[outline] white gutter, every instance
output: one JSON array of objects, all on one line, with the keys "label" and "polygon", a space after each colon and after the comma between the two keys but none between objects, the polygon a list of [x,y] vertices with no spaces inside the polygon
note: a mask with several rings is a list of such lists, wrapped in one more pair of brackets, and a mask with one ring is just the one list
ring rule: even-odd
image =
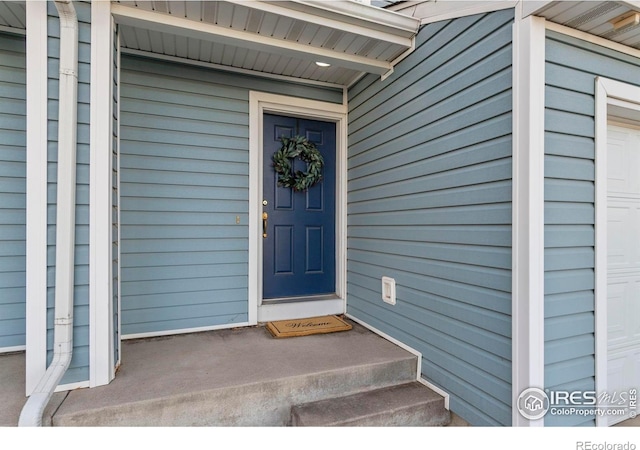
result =
[{"label": "white gutter", "polygon": [[77,111],[78,26],[77,15],[71,0],[54,1],[60,18],[60,61],[59,84],[58,149],[57,204],[56,232],[56,264],[54,338],[53,360],[23,408],[19,420],[19,426],[41,426],[43,412],[52,395],[69,366],[72,357],[73,341],[73,302],[74,280],[75,222],[76,156]]},{"label": "white gutter", "polygon": [[391,69],[387,72],[381,76],[381,81],[383,81],[392,74],[393,74],[395,66],[411,54],[415,49],[415,37],[413,37],[411,41],[411,47],[401,54],[394,60],[391,63]]},{"label": "white gutter", "polygon": [[287,7],[292,8],[306,8],[313,14],[319,17],[327,17],[338,16],[342,22],[349,20],[353,23],[361,23],[372,29],[378,29],[394,35],[409,38],[416,34],[420,26],[420,19],[411,16],[386,9],[375,7],[371,5],[356,1],[337,1],[315,0],[292,0]]}]

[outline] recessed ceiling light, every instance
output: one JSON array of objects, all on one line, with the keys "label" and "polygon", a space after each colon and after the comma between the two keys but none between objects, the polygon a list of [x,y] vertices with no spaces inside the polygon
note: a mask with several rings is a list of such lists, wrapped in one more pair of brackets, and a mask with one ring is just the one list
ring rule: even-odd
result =
[{"label": "recessed ceiling light", "polygon": [[330,67],[331,64],[323,62],[315,62],[315,64],[321,67]]}]

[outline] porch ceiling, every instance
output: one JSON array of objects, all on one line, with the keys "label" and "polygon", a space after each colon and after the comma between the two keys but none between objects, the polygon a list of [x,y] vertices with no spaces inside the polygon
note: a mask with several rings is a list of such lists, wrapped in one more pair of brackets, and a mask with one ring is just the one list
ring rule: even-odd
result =
[{"label": "porch ceiling", "polygon": [[[113,2],[112,11],[120,27],[121,46],[126,52],[146,52],[268,74],[293,77],[345,86],[364,72],[383,75],[392,69],[394,60],[412,47],[414,38],[419,26],[419,20],[379,8],[351,1],[249,1],[243,0],[207,1],[135,1],[119,0]],[[319,67],[316,62],[330,63],[331,67]]]},{"label": "porch ceiling", "polygon": [[617,28],[613,26],[616,21],[634,12],[640,12],[640,2],[634,1],[553,1],[536,12],[535,15],[543,17],[552,22],[583,31],[631,47],[640,49],[640,25],[633,22],[626,26]]},{"label": "porch ceiling", "polygon": [[0,28],[24,30],[26,27],[26,13],[24,1],[16,2],[18,1],[0,1]]}]

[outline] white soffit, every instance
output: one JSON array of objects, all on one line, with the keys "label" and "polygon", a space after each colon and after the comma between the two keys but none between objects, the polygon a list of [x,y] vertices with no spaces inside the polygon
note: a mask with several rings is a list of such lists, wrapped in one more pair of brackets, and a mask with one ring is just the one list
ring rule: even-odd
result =
[{"label": "white soffit", "polygon": [[534,13],[537,15],[543,17],[549,21],[572,28],[625,45],[633,48],[640,49],[640,25],[632,22],[628,25],[616,29],[613,24],[618,19],[634,12],[640,12],[640,2],[610,1],[583,1],[579,2],[567,1],[552,1]]},{"label": "white soffit", "polygon": [[[351,1],[237,1],[132,1],[120,0],[112,3],[112,12],[120,27],[121,46],[126,50],[158,54],[251,71],[344,85],[365,72],[382,75],[392,69],[394,60],[412,47],[419,25],[419,20],[379,8]],[[320,68],[315,61],[331,63],[330,67]]]},{"label": "white soffit", "polygon": [[[631,15],[635,12],[640,12],[640,1],[540,1],[528,0],[523,2],[524,16],[533,15],[540,16],[551,22],[591,34],[633,48],[640,49],[640,20],[635,21],[631,19],[627,20],[625,26],[614,27],[614,23]],[[428,0],[399,2],[387,7],[396,11],[422,19],[424,23],[490,11],[515,6],[516,1],[488,1]]]},{"label": "white soffit", "polygon": [[398,2],[388,7],[392,10],[418,18],[422,19],[423,23],[443,20],[488,12],[508,8],[515,7],[516,1],[500,0],[489,1],[473,0],[423,0],[421,1],[416,1]]},{"label": "white soffit", "polygon": [[0,1],[0,30],[5,29],[3,30],[11,31],[11,29],[22,30],[26,29],[26,7],[24,1]]}]

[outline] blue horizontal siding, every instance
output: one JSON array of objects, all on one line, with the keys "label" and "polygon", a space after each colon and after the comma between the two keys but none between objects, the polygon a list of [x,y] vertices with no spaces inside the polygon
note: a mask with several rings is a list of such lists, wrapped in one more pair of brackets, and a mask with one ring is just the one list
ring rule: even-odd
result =
[{"label": "blue horizontal siding", "polygon": [[[248,90],[254,90],[274,93],[341,104],[343,100],[342,89],[323,87],[283,81],[274,81],[269,79],[242,75],[223,71],[219,72],[186,65],[173,64],[158,60],[138,58],[139,61],[143,61],[149,72],[155,73],[153,80],[149,80],[143,71],[139,73],[131,73],[127,74],[127,80],[131,79],[131,84],[136,86],[161,87],[168,92],[156,93],[162,99],[175,93],[175,77],[179,73],[181,80],[179,92],[176,103],[180,105],[180,97],[185,99],[184,105],[192,104],[190,99],[199,97],[199,94],[210,94],[215,97],[219,91],[219,96],[225,99],[231,99],[238,98],[248,100]],[[122,64],[122,69],[126,69],[129,61],[135,59],[131,57],[123,57]],[[129,80],[125,83],[123,78],[121,85],[123,95]],[[224,109],[226,105],[223,101],[219,106],[213,106],[214,109]],[[200,97],[192,106],[202,106]],[[248,103],[245,103],[243,111],[248,111]],[[212,107],[212,103],[207,103],[206,108]],[[148,99],[153,100],[153,95]]]},{"label": "blue horizontal siding", "polygon": [[0,33],[0,352],[21,348],[25,345],[26,321],[26,156],[26,75],[25,38]]},{"label": "blue horizontal siding", "polygon": [[[450,394],[452,410],[475,425],[507,425],[511,423],[511,153],[511,27],[513,15],[512,9],[431,24],[422,27],[416,39],[416,50],[396,67],[392,76],[382,82],[368,75],[349,90],[348,218],[347,312],[423,353],[422,375]],[[380,277],[395,277],[397,301],[395,307],[380,301]]]},{"label": "blue horizontal siding", "polygon": [[[554,32],[547,32],[546,46],[545,145],[545,388],[567,390],[593,390],[595,386],[595,338],[594,334],[595,240],[594,232],[595,220],[595,77],[602,76],[633,84],[640,84],[640,59]],[[545,424],[553,426],[590,426],[594,424],[594,417],[546,415]]]},{"label": "blue horizontal siding", "polygon": [[[248,316],[247,285],[248,217],[248,105],[246,88],[204,81],[199,69],[183,74],[178,65],[169,70],[152,61],[128,57],[123,59],[121,101],[121,215],[122,219],[121,264],[122,331],[124,335],[173,331],[245,322]],[[235,225],[235,216],[242,216],[241,225]]]},{"label": "blue horizontal siding", "polygon": [[217,326],[230,326],[248,321],[249,96],[249,90],[260,90],[338,103],[342,103],[342,91],[267,80],[141,58],[127,56],[122,58],[120,118],[121,143],[120,164],[121,262],[121,318],[123,335],[163,333]]}]

